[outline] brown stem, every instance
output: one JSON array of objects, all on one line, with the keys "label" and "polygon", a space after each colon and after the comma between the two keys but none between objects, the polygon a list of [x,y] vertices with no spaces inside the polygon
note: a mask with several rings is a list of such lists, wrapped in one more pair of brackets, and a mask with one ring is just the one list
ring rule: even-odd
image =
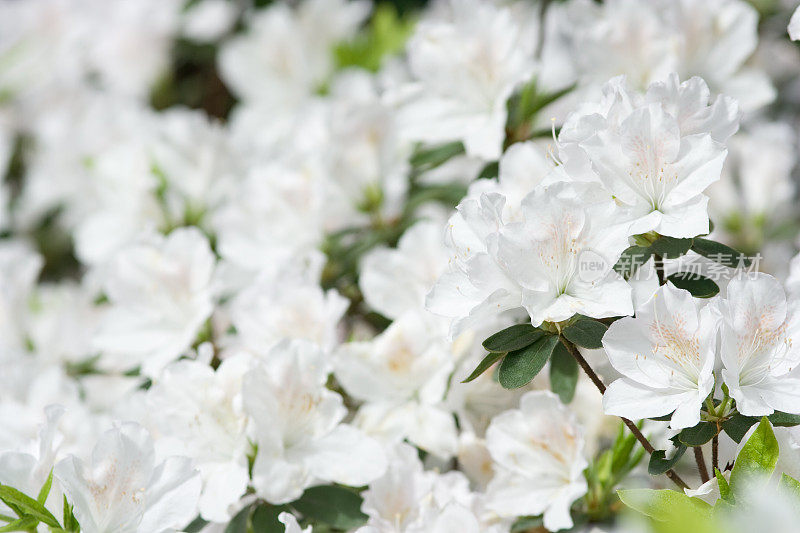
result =
[{"label": "brown stem", "polygon": [[693,447],[695,458],[700,476],[703,483],[709,481],[709,474],[706,466],[703,452],[700,446]]},{"label": "brown stem", "polygon": [[[583,370],[592,381],[601,393],[605,393],[606,387],[600,378],[594,371],[589,364],[574,345],[562,336],[558,337],[562,343],[578,363]],[[641,432],[634,422],[624,417],[620,417],[623,422],[647,452],[648,454],[652,454],[655,450],[651,443]],[[664,474],[679,487],[683,489],[689,487],[674,470],[670,469]]]},{"label": "brown stem", "polygon": [[719,440],[718,435],[715,435],[712,440],[712,467],[715,472],[719,468],[718,459],[718,452]]}]

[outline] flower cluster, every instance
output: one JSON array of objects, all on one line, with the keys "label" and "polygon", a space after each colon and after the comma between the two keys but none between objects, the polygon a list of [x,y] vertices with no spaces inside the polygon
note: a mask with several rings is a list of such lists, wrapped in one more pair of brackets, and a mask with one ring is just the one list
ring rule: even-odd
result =
[{"label": "flower cluster", "polygon": [[6,0],[0,11],[0,530],[117,533],[206,532],[502,533],[544,531],[629,532],[620,501],[666,531],[739,531],[747,516],[794,517],[800,483],[800,363],[798,297],[800,293],[799,218],[793,209],[800,72],[800,16],[778,2],[760,12],[745,0],[447,0],[377,3],[366,0],[237,1],[231,0]]}]

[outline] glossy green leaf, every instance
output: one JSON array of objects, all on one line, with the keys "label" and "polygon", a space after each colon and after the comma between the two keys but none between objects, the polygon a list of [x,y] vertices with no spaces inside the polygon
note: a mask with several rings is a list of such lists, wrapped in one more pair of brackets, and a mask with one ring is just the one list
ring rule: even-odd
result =
[{"label": "glossy green leaf", "polygon": [[586,317],[578,317],[575,321],[566,326],[562,331],[562,335],[568,340],[574,344],[585,348],[594,349],[602,348],[602,338],[609,327],[597,320]]},{"label": "glossy green leaf", "polygon": [[506,354],[502,353],[490,352],[477,366],[473,371],[467,378],[462,381],[462,383],[466,383],[470,382],[474,380],[482,374],[504,356]]},{"label": "glossy green leaf", "polygon": [[717,433],[716,424],[708,422],[701,422],[694,427],[683,429],[678,435],[678,440],[683,444],[689,447],[700,446],[710,441]]},{"label": "glossy green leaf", "polygon": [[337,529],[349,530],[358,528],[366,522],[367,516],[361,512],[362,499],[360,495],[351,489],[332,485],[312,487],[306,490],[301,498],[289,505],[309,519],[327,524]]},{"label": "glossy green leaf", "polygon": [[680,444],[675,450],[672,457],[668,458],[667,459],[665,450],[655,450],[651,456],[648,466],[648,473],[652,475],[659,475],[664,473],[673,468],[681,458],[687,450],[687,446]]},{"label": "glossy green leaf", "polygon": [[561,342],[558,342],[553,350],[550,362],[550,382],[552,391],[558,395],[562,402],[566,404],[571,402],[574,396],[578,379],[579,369],[578,364],[575,359]]},{"label": "glossy green leaf", "polygon": [[668,276],[668,280],[674,284],[678,288],[689,291],[694,298],[709,298],[714,296],[719,293],[719,286],[713,280],[701,275],[688,272],[680,272]]},{"label": "glossy green leaf", "polygon": [[509,352],[522,349],[532,344],[541,338],[546,333],[528,323],[526,324],[519,324],[511,326],[492,335],[483,341],[482,345],[488,352]]},{"label": "glossy green leaf", "polygon": [[252,531],[256,533],[283,533],[286,527],[277,519],[280,513],[288,510],[287,506],[278,506],[267,504],[263,504],[255,508],[252,513],[250,520]]},{"label": "glossy green leaf", "polygon": [[800,424],[800,415],[777,411],[772,414],[768,416],[768,418],[771,424],[776,427],[792,427]]},{"label": "glossy green leaf", "polygon": [[733,268],[740,266],[740,262],[745,267],[750,266],[751,260],[738,251],[728,246],[718,242],[701,238],[694,238],[691,249],[695,252],[717,263]]},{"label": "glossy green leaf", "polygon": [[719,490],[721,499],[730,503],[734,503],[734,498],[728,482],[724,477],[718,468],[715,468],[715,477],[718,483]]},{"label": "glossy green leaf", "polygon": [[661,236],[651,244],[649,248],[652,253],[660,256],[666,259],[676,258],[682,256],[691,248],[693,240],[691,239],[683,239]]},{"label": "glossy green leaf", "polygon": [[662,490],[644,489],[618,490],[619,499],[627,506],[657,521],[664,522],[669,521],[676,513],[693,515],[700,519],[707,519],[711,514],[712,507],[700,499],[688,496],[682,492],[666,489]]},{"label": "glossy green leaf", "polygon": [[501,363],[499,370],[499,382],[504,388],[511,389],[522,387],[530,382],[542,369],[552,353],[559,338],[555,336],[549,335],[540,339],[533,344],[522,349],[508,353]]},{"label": "glossy green leaf", "polygon": [[51,527],[60,528],[60,525],[53,515],[38,501],[9,486],[4,485],[0,485],[0,499],[7,504],[23,511],[25,515],[30,516],[42,522]]},{"label": "glossy green leaf", "polygon": [[636,273],[640,267],[646,263],[652,256],[652,253],[648,247],[640,246],[632,246],[623,251],[619,259],[613,269],[627,280]]},{"label": "glossy green leaf", "polygon": [[730,480],[731,488],[735,491],[750,479],[757,477],[766,477],[771,475],[777,463],[779,451],[779,446],[767,417],[763,417],[755,430],[745,444],[735,461]]},{"label": "glossy green leaf", "polygon": [[736,413],[721,424],[723,431],[737,443],[740,443],[744,436],[754,424],[758,423],[759,419],[755,417],[744,416],[739,413]]}]

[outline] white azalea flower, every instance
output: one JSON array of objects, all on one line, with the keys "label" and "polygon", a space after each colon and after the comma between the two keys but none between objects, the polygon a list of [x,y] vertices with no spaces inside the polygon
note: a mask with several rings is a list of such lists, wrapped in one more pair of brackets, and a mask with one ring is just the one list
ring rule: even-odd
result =
[{"label": "white azalea flower", "polygon": [[487,447],[496,464],[497,473],[487,488],[488,507],[502,516],[543,515],[545,527],[552,532],[573,526],[570,510],[572,503],[586,492],[588,486],[582,472],[588,464],[583,455],[583,437],[572,413],[550,392],[536,391],[525,394],[520,400],[520,409],[510,410],[494,418],[487,431]]},{"label": "white azalea flower", "polygon": [[363,495],[362,511],[369,516],[369,522],[356,533],[457,533],[461,532],[508,533],[510,522],[499,519],[485,509],[482,495],[470,492],[468,480],[459,472],[451,472],[441,475],[434,471],[425,471],[415,449],[405,444],[398,444],[389,449],[389,465],[385,475],[372,482]]},{"label": "white azalea flower", "polygon": [[450,346],[437,323],[421,313],[411,312],[399,317],[385,331],[369,342],[354,342],[343,344],[337,352],[335,359],[335,375],[347,393],[357,399],[365,402],[357,414],[356,423],[370,434],[382,435],[391,440],[407,439],[418,446],[442,457],[450,457],[456,450],[456,428],[452,413],[442,405],[449,375],[452,371],[454,358],[450,351]]},{"label": "white azalea flower", "polygon": [[149,151],[152,157],[152,163],[164,189],[163,198],[168,217],[174,225],[187,221],[200,225],[205,215],[218,209],[236,190],[242,170],[238,155],[232,147],[227,130],[219,123],[211,121],[203,112],[175,107],[157,115],[154,137],[150,140]]},{"label": "white azalea flower", "polygon": [[365,212],[376,208],[382,217],[389,220],[397,218],[402,212],[409,186],[408,175],[410,169],[409,158],[412,147],[411,143],[401,138],[395,110],[385,102],[379,90],[377,78],[357,70],[343,72],[335,79],[331,88],[331,104],[327,124],[331,136],[325,147],[331,157],[331,197],[328,201],[341,202],[343,211],[351,219],[367,219]]},{"label": "white azalea flower", "polygon": [[143,373],[152,376],[187,349],[212,311],[213,305],[210,285],[215,263],[208,241],[196,228],[179,228],[166,237],[153,236],[151,240],[132,244],[119,252],[111,263],[104,285],[105,292],[110,302],[104,321],[94,339],[94,346],[104,353],[100,363],[115,370],[127,370],[140,365]]},{"label": "white azalea flower", "polygon": [[716,342],[716,320],[709,306],[698,310],[698,305],[689,292],[675,287],[669,283],[660,287],[647,302],[637,309],[636,317],[626,317],[613,323],[603,338],[603,345],[612,365],[623,377],[612,383],[604,394],[603,403],[606,414],[636,419],[662,416],[672,413],[670,427],[677,429],[691,427],[700,422],[700,409],[714,385],[713,371]]},{"label": "white azalea flower", "polygon": [[156,465],[152,440],[145,429],[135,423],[126,423],[103,434],[97,442],[89,465],[73,455],[56,464],[54,475],[63,488],[83,531],[87,533],[157,533],[179,530],[189,523],[195,515],[201,483],[198,473],[192,469],[190,460],[184,457],[171,457]]},{"label": "white azalea flower", "polygon": [[518,24],[510,9],[472,0],[451,0],[441,6],[440,16],[421,21],[408,44],[409,63],[414,82],[403,90],[409,92],[408,103],[401,113],[406,133],[411,139],[429,142],[463,141],[468,155],[491,160],[501,156],[507,115],[506,102],[518,84],[529,80],[533,72],[533,49],[537,39]]},{"label": "white azalea flower", "polygon": [[450,218],[445,238],[452,255],[448,269],[439,279],[426,297],[426,307],[433,313],[452,319],[450,333],[454,336],[469,328],[480,324],[506,311],[519,311],[522,306],[522,290],[490,253],[488,243],[497,240],[497,234],[503,222],[502,215],[505,199],[500,193],[486,193],[474,198],[468,197],[460,203],[455,214]]},{"label": "white azalea flower", "polygon": [[278,342],[284,339],[304,339],[314,343],[327,352],[332,351],[340,341],[339,323],[349,305],[349,301],[334,290],[323,291],[319,285],[319,281],[324,259],[319,253],[307,258],[305,262],[291,261],[275,274],[264,272],[251,284],[235,297],[231,305],[231,320],[236,329],[236,341],[253,353],[263,355]]},{"label": "white azalea flower", "polygon": [[275,265],[281,265],[315,248],[323,241],[326,169],[318,156],[299,159],[293,157],[277,159],[252,165],[234,193],[211,218],[211,223],[218,239],[218,249],[221,256],[240,269],[252,273],[268,270],[275,271]]},{"label": "white azalea flower", "polygon": [[[25,494],[31,494],[36,495],[47,480],[56,460],[58,445],[58,423],[65,410],[59,405],[50,405],[45,410],[46,420],[39,430],[36,454],[23,451],[6,451],[0,454],[0,483],[16,488]],[[54,511],[61,509],[61,497],[57,486],[53,491],[51,486],[51,492],[43,504]],[[14,512],[1,502],[0,507],[6,515]]]},{"label": "white azalea flower", "polygon": [[307,103],[327,80],[334,66],[331,48],[337,43],[351,36],[368,14],[370,6],[368,2],[340,0],[311,0],[292,8],[288,3],[277,3],[250,15],[247,31],[227,41],[221,49],[218,62],[222,77],[231,89],[246,102],[263,107],[277,114],[277,121],[267,127],[286,124],[280,121]]},{"label": "white azalea flower", "polygon": [[670,86],[657,86],[648,91],[647,100],[629,91],[621,80],[612,80],[606,88],[608,105],[603,116],[580,112],[568,122],[561,134],[565,140],[575,139],[588,158],[591,167],[599,180],[619,204],[628,209],[635,221],[631,231],[638,234],[653,231],[673,237],[692,237],[708,232],[707,198],[703,193],[708,186],[719,178],[726,151],[723,145],[713,139],[712,131],[724,138],[731,130],[729,113],[723,111],[724,119],[717,120],[713,110],[705,110],[708,94],[699,82],[693,82],[695,87],[678,87],[674,78]]},{"label": "white azalea flower", "polygon": [[433,286],[440,275],[446,270],[449,254],[443,243],[444,225],[434,221],[420,221],[404,232],[395,249],[377,248],[365,255],[361,262],[361,271],[359,282],[365,301],[374,309],[388,318],[396,319],[409,311],[417,311],[424,308],[426,294]]},{"label": "white azalea flower", "polygon": [[451,255],[449,266],[430,291],[426,300],[427,308],[437,314],[451,319],[451,334],[455,335],[474,326],[482,327],[497,318],[499,314],[507,312],[519,315],[522,307],[522,288],[509,274],[506,267],[493,254],[498,233],[504,224],[523,221],[522,201],[537,185],[554,180],[554,164],[548,161],[542,148],[531,141],[512,145],[503,155],[499,163],[499,175],[497,180],[477,180],[470,187],[467,195],[460,203],[455,214],[449,220],[445,234],[445,242]]},{"label": "white azalea flower", "polygon": [[716,307],[721,319],[721,334],[720,353],[723,364],[722,377],[736,403],[737,410],[745,415],[754,416],[768,415],[776,410],[800,414],[800,375],[796,372],[800,361],[800,351],[793,345],[792,338],[798,326],[793,305],[788,305],[784,291],[779,282],[770,275],[759,273],[755,279],[735,278],[728,285],[726,298],[718,301]]},{"label": "white azalea flower", "polygon": [[328,366],[321,351],[312,344],[302,341],[292,341],[278,344],[259,366],[249,372],[244,378],[243,395],[245,409],[254,421],[258,451],[252,470],[253,485],[259,496],[274,504],[285,503],[299,498],[305,489],[317,482],[335,482],[355,486],[364,485],[381,475],[386,467],[385,457],[378,443],[350,425],[341,423],[347,412],[341,396],[325,388],[328,375]]},{"label": "white azalea flower", "polygon": [[543,67],[558,73],[557,78],[565,85],[575,78],[588,89],[614,76],[625,75],[636,88],[643,90],[652,83],[665,79],[670,72],[678,72],[682,77],[701,76],[707,80],[715,94],[727,94],[739,100],[746,111],[752,112],[771,102],[775,96],[775,91],[766,73],[747,64],[757,45],[758,14],[753,6],[743,0],[658,0],[643,2],[636,0],[615,0],[599,4],[582,0],[573,0],[554,9],[550,17],[550,39],[545,40]]},{"label": "white azalea flower", "polygon": [[197,361],[183,360],[172,363],[156,378],[147,393],[146,404],[149,417],[155,431],[158,452],[192,457],[203,479],[203,487],[199,502],[199,510],[202,517],[208,521],[223,522],[231,518],[230,509],[245,492],[249,480],[247,458],[250,446],[246,433],[247,418],[243,410],[241,393],[242,377],[250,367],[250,359],[246,356],[234,356],[225,359],[215,371],[207,364]]},{"label": "white azalea flower", "polygon": [[496,255],[511,277],[522,289],[522,304],[530,315],[532,324],[538,326],[544,321],[557,322],[565,320],[577,313],[596,318],[632,314],[631,287],[612,269],[622,251],[628,248],[629,223],[620,222],[621,214],[613,200],[594,202],[590,198],[597,197],[602,198],[595,187],[558,183],[545,188],[536,188],[522,203],[523,222],[509,224],[501,228]]}]

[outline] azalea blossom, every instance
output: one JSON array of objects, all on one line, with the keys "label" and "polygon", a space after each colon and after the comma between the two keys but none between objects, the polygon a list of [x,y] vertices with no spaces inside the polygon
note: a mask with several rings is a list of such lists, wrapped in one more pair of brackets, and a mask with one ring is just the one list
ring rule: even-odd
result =
[{"label": "azalea blossom", "polygon": [[83,531],[87,533],[156,533],[182,529],[195,515],[201,484],[199,473],[192,469],[191,461],[184,457],[170,457],[157,465],[152,440],[145,429],[135,423],[126,423],[103,434],[96,444],[89,465],[73,455],[56,464],[54,475],[63,488]]},{"label": "azalea blossom", "polygon": [[498,166],[498,178],[494,180],[479,180],[471,184],[467,193],[446,225],[444,240],[450,258],[447,267],[427,295],[426,306],[430,311],[451,319],[451,334],[455,335],[474,326],[485,325],[503,313],[519,315],[522,307],[522,290],[518,283],[510,277],[506,267],[493,255],[498,232],[504,224],[523,221],[522,208],[523,199],[536,187],[553,179],[555,163],[549,162],[542,147],[532,142],[521,142],[512,146],[503,154]]},{"label": "azalea blossom", "polygon": [[354,342],[343,344],[336,354],[334,363],[335,375],[347,393],[365,403],[360,407],[355,422],[367,432],[396,441],[405,438],[420,447],[442,457],[450,457],[456,450],[456,429],[453,416],[443,403],[449,375],[453,368],[454,360],[450,345],[436,321],[420,313],[410,312],[400,317],[385,331],[370,342]]},{"label": "azalea blossom", "polygon": [[229,508],[235,504],[246,490],[249,480],[247,461],[250,445],[246,432],[248,420],[242,405],[242,377],[250,369],[250,359],[246,356],[233,356],[224,360],[215,372],[206,362],[183,360],[172,363],[156,378],[147,393],[148,417],[157,436],[155,444],[159,452],[193,457],[201,476],[203,484],[199,502],[199,512],[203,518],[210,521],[223,522],[231,518]]},{"label": "azalea blossom", "polygon": [[416,311],[424,308],[426,295],[447,267],[449,254],[443,240],[444,225],[436,221],[420,221],[410,228],[404,233],[395,249],[379,248],[371,251],[362,259],[359,283],[365,299],[372,308],[389,318],[396,319],[408,311]]},{"label": "azalea blossom", "polygon": [[497,472],[487,488],[488,507],[502,516],[543,515],[545,528],[552,531],[572,527],[573,523],[570,513],[571,504],[586,492],[587,484],[582,472],[588,463],[583,456],[584,439],[574,417],[554,394],[538,391],[525,394],[520,401],[520,408],[508,411],[494,418],[487,431],[487,447],[496,464]]},{"label": "azalea blossom", "polygon": [[722,377],[736,402],[737,410],[747,416],[759,416],[769,414],[776,410],[800,414],[797,391],[800,384],[800,378],[797,374],[800,352],[793,344],[792,338],[798,326],[793,306],[788,305],[784,291],[779,282],[771,276],[761,273],[755,279],[735,278],[728,284],[726,298],[718,301],[715,308],[721,319],[720,354],[723,364]]},{"label": "azalea blossom", "polygon": [[155,236],[121,250],[115,257],[104,282],[104,289],[110,303],[102,324],[94,339],[94,346],[105,354],[103,361],[110,368],[126,371],[141,364],[143,374],[152,376],[189,347],[200,329],[213,310],[211,284],[215,261],[207,240],[195,227],[174,230],[168,237]]},{"label": "azalea blossom", "polygon": [[432,143],[462,140],[468,155],[490,160],[500,157],[507,114],[505,102],[518,84],[529,80],[534,70],[533,49],[536,38],[522,32],[510,9],[472,0],[451,0],[443,4],[440,16],[421,21],[408,44],[409,65],[414,81],[403,89],[407,103],[400,117],[408,138]]},{"label": "azalea blossom", "polygon": [[611,364],[622,376],[609,386],[602,399],[605,413],[635,420],[671,414],[670,428],[677,429],[691,427],[700,422],[700,410],[714,383],[713,371],[715,359],[717,320],[709,306],[698,309],[698,305],[689,292],[667,283],[661,287],[637,309],[635,317],[626,317],[614,322],[604,336],[602,342]]},{"label": "azalea blossom", "polygon": [[427,532],[440,533],[473,532],[500,533],[508,531],[509,525],[507,520],[500,519],[485,507],[484,497],[470,491],[467,479],[459,471],[441,474],[425,469],[414,449],[406,444],[397,444],[389,450],[389,464],[386,473],[380,478],[372,483],[364,495],[362,511],[370,517],[365,526],[357,530],[357,533],[420,533]]},{"label": "azalea blossom", "polygon": [[668,85],[653,85],[644,98],[628,89],[622,79],[611,81],[605,88],[606,99],[600,108],[581,111],[569,119],[560,136],[567,144],[574,141],[586,156],[594,179],[599,181],[621,206],[628,209],[633,220],[632,233],[654,232],[673,237],[694,237],[708,232],[707,197],[703,193],[708,186],[719,178],[726,151],[724,146],[715,137],[724,139],[736,130],[737,114],[723,109],[719,119],[713,109],[707,109],[708,92],[700,82],[678,86],[675,79]]},{"label": "azalea blossom", "polygon": [[313,254],[300,260],[289,262],[276,273],[264,271],[232,300],[230,307],[231,320],[237,332],[237,342],[253,353],[263,355],[274,345],[284,339],[304,339],[316,344],[327,352],[332,351],[340,341],[339,323],[350,303],[334,289],[323,291],[319,285],[323,261],[321,254]]},{"label": "azalea blossom", "polygon": [[378,443],[350,425],[341,423],[347,412],[340,395],[325,388],[329,371],[324,355],[312,344],[302,341],[287,341],[276,345],[260,364],[245,375],[242,392],[245,410],[253,418],[258,449],[252,469],[252,482],[257,494],[271,503],[278,504],[292,501],[301,496],[305,488],[319,482],[335,482],[355,486],[364,485],[381,475],[386,467],[386,459]]},{"label": "azalea blossom", "polygon": [[613,201],[594,202],[591,197],[603,197],[591,187],[571,186],[563,182],[550,186],[536,189],[524,199],[521,208],[524,222],[507,224],[500,231],[495,254],[512,279],[522,287],[522,304],[530,315],[532,324],[537,326],[544,321],[559,322],[578,314],[599,318],[629,314],[632,310],[629,285],[612,269],[622,251],[628,247],[629,226]]}]

